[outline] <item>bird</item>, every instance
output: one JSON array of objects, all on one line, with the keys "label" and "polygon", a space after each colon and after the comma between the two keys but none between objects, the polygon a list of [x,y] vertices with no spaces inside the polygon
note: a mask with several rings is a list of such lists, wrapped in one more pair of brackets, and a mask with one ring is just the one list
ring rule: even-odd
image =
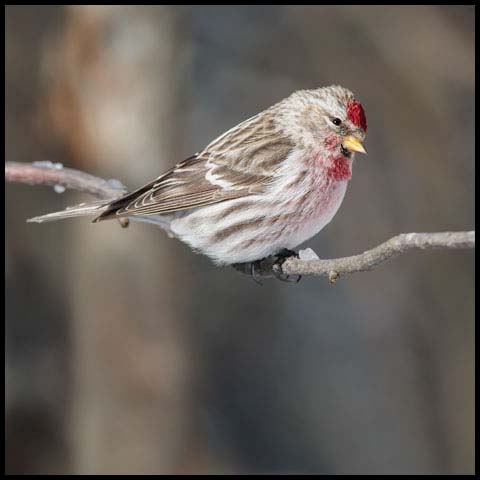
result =
[{"label": "bird", "polygon": [[113,201],[84,204],[61,211],[33,218],[28,221],[42,222],[84,215],[96,215],[94,222],[126,218],[156,224],[166,231],[168,235],[186,243],[196,252],[206,255],[217,265],[240,265],[277,255],[281,260],[291,255],[297,255],[294,249],[318,233],[331,221],[343,201],[352,173],[352,165],[355,153],[366,153],[363,143],[367,130],[367,122],[364,108],[349,89],[336,85],[308,90],[299,90],[272,106],[240,123],[209,143],[206,147],[175,166],[147,184]]}]

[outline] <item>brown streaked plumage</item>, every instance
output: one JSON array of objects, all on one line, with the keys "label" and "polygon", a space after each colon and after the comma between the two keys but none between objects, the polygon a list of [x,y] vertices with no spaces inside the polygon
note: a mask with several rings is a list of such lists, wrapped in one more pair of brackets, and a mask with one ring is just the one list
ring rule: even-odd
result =
[{"label": "brown streaked plumage", "polygon": [[256,260],[284,249],[292,249],[322,229],[332,218],[342,201],[351,172],[354,151],[364,151],[361,143],[366,133],[366,119],[363,109],[351,92],[341,87],[334,86],[311,90],[298,91],[279,103],[239,124],[214,140],[203,150],[175,166],[150,183],[116,201],[96,207],[81,207],[32,219],[36,221],[44,221],[96,212],[99,214],[94,221],[125,217],[157,224],[198,251],[208,255],[218,264],[236,263]]},{"label": "brown streaked plumage", "polygon": [[[259,115],[244,122],[211,143],[205,149],[180,163],[151,183],[109,205],[107,209],[93,221],[99,221],[115,217],[123,217],[135,215],[165,214],[190,208],[196,208],[257,193],[261,193],[271,180],[271,172],[275,170],[275,166],[285,159],[294,146],[292,141],[274,130],[274,123],[272,115],[265,111],[264,116]],[[216,180],[220,183],[216,184],[207,178],[207,173]],[[225,182],[229,184],[229,189],[221,188]],[[248,161],[255,157],[255,162]]]}]

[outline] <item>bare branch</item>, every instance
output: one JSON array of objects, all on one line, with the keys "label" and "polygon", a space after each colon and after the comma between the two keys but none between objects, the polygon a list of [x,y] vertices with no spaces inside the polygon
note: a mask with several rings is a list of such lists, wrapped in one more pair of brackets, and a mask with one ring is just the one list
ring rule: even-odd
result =
[{"label": "bare branch", "polygon": [[[280,266],[272,256],[254,264],[248,263],[237,265],[236,268],[245,273],[251,273],[253,267],[256,277],[272,277],[280,274],[289,275],[319,275],[329,277],[331,282],[335,282],[340,275],[371,270],[378,265],[410,250],[442,249],[475,249],[475,231],[465,231],[463,232],[409,233],[400,234],[373,248],[358,255],[335,259],[324,259],[288,258]],[[105,200],[114,199],[126,193],[127,189],[117,180],[105,180],[80,171],[63,167],[59,164],[53,164],[46,162],[31,164],[12,162],[5,162],[5,181],[38,185],[59,186],[84,192]]]},{"label": "bare branch", "polygon": [[113,200],[126,193],[127,189],[122,183],[117,180],[107,180],[73,169],[63,167],[62,164],[54,164],[51,162],[36,162],[32,164],[13,162],[5,162],[5,180],[9,182],[14,182],[32,185],[58,186],[83,192],[90,194],[100,199]]},{"label": "bare branch", "polygon": [[282,266],[282,271],[287,274],[304,275],[322,275],[327,276],[334,282],[340,274],[360,272],[371,270],[379,264],[384,262],[410,250],[421,250],[442,248],[447,249],[475,249],[475,231],[467,232],[410,233],[400,234],[373,248],[358,255],[342,258],[327,260],[303,260],[290,257]]}]

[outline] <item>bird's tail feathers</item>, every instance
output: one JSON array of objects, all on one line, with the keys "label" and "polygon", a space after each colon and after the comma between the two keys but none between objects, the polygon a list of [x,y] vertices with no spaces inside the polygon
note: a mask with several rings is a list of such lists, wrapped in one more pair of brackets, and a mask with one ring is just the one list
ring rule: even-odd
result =
[{"label": "bird's tail feathers", "polygon": [[26,221],[40,223],[59,220],[81,216],[93,215],[97,215],[101,214],[110,203],[104,200],[90,203],[84,203],[74,206],[69,207],[64,210],[44,215],[31,218]]}]

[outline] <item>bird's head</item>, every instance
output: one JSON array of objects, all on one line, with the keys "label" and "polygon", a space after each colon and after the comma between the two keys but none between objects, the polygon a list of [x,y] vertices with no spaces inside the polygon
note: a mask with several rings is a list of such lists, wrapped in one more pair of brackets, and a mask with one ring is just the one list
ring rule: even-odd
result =
[{"label": "bird's head", "polygon": [[330,155],[336,156],[341,155],[348,158],[355,152],[366,153],[363,143],[367,129],[367,122],[363,107],[354,97],[352,92],[340,86],[332,86],[311,90],[305,90],[297,91],[285,100],[282,110],[281,121],[284,129],[295,138],[304,143],[305,146],[323,150]]}]

